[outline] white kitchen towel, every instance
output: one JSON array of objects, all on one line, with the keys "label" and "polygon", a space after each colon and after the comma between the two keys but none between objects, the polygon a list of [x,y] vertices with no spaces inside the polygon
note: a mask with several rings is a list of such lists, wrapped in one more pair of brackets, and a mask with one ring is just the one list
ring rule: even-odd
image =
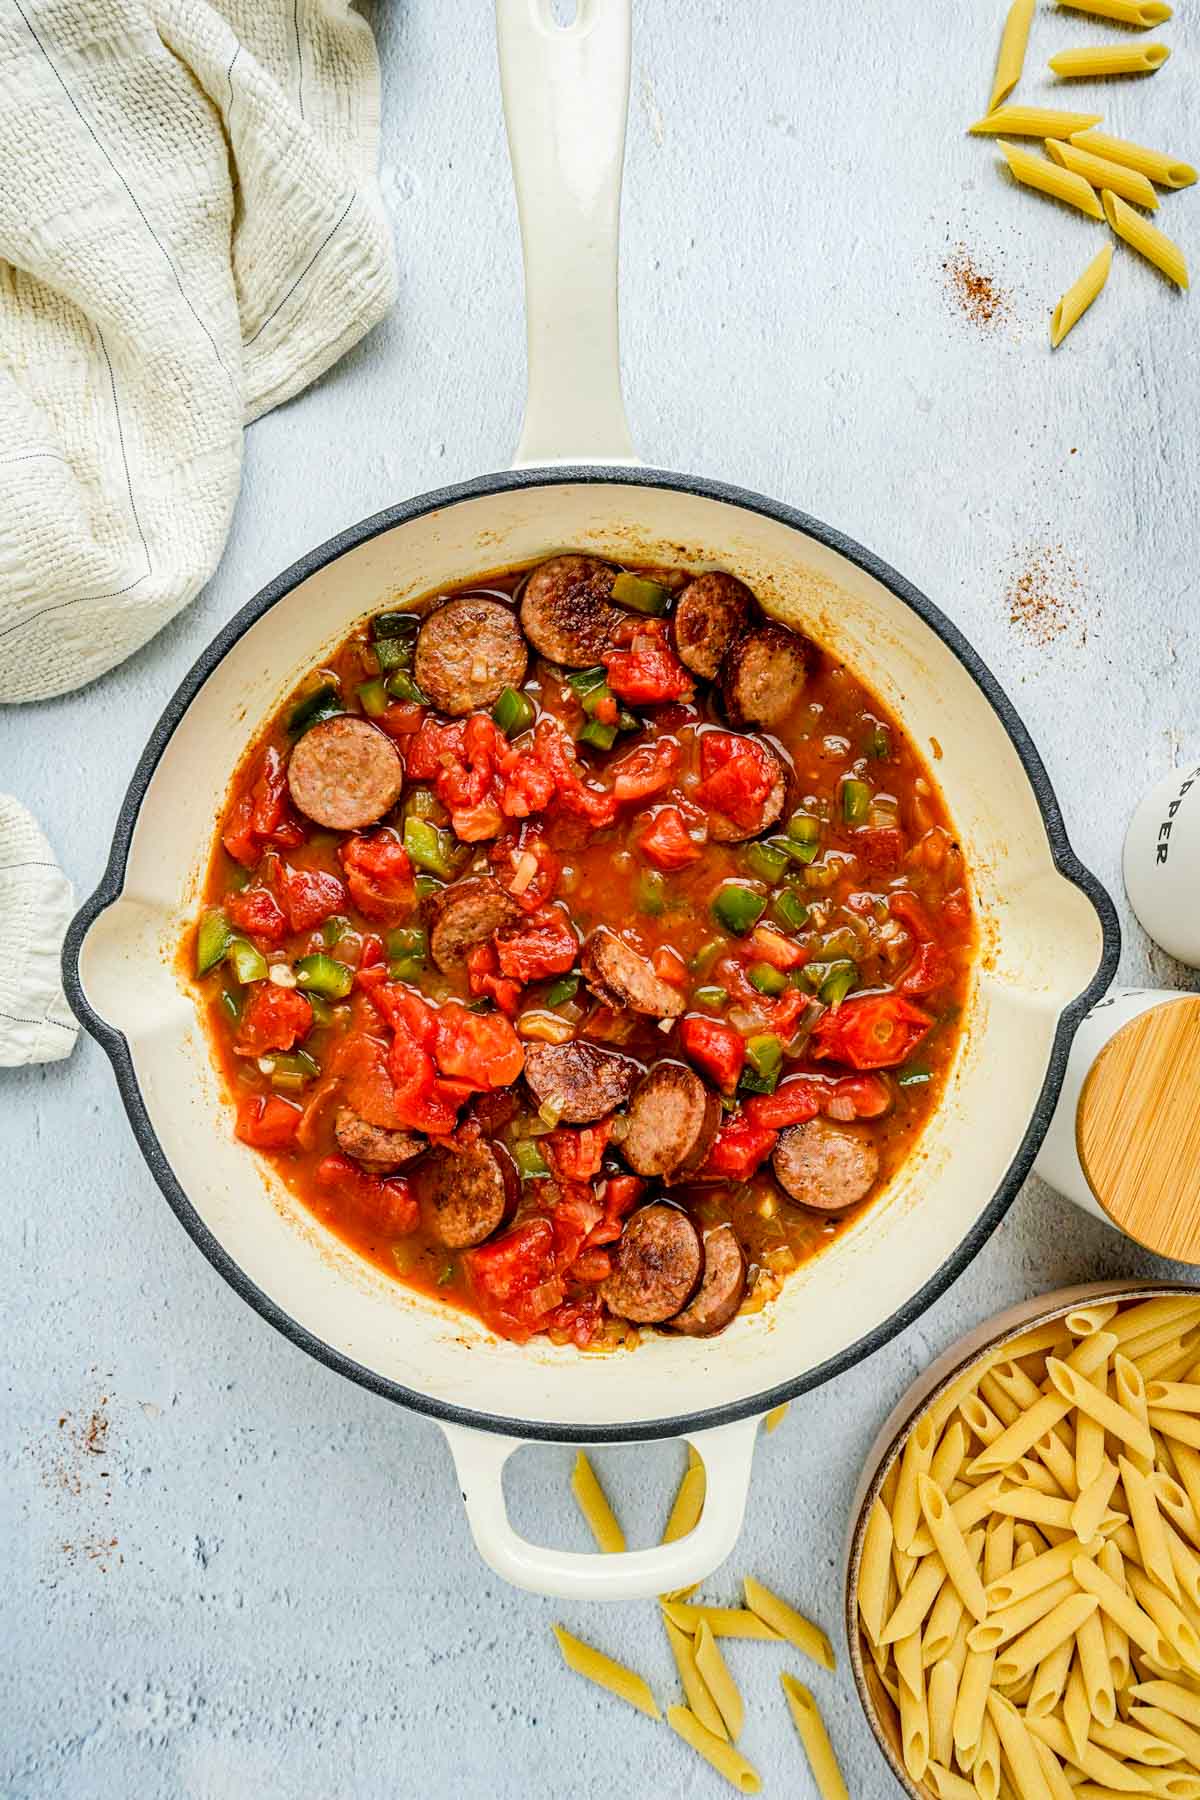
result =
[{"label": "white kitchen towel", "polygon": [[61,941],[73,910],[73,889],[57,863],[47,841],[27,811],[13,798],[0,794],[0,1067],[51,1061],[67,1056],[74,1045],[77,1029],[62,992],[59,967]]},{"label": "white kitchen towel", "polygon": [[[377,186],[378,66],[371,28],[346,0],[4,0],[0,20],[0,702],[35,701],[88,683],[138,648],[199,591],[221,555],[239,485],[243,424],[304,388],[377,322],[395,297],[393,253]],[[57,967],[64,884],[24,810],[0,799],[0,863],[47,884],[42,895],[0,873],[0,1064],[41,1059],[69,1047],[70,1019],[46,970]]]}]

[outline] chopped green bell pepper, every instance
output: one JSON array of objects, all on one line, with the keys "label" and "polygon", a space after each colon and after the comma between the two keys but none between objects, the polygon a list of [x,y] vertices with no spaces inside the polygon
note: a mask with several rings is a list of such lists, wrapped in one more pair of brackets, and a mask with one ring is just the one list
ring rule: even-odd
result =
[{"label": "chopped green bell pepper", "polygon": [[652,580],[627,572],[621,572],[615,579],[612,590],[612,597],[618,604],[643,614],[660,615],[666,611],[670,601],[669,590]]},{"label": "chopped green bell pepper", "polygon": [[326,681],[319,685],[297,703],[288,716],[287,727],[289,733],[298,736],[315,724],[340,714],[343,710],[339,687],[332,681]]},{"label": "chopped green bell pepper", "polygon": [[726,883],[718,891],[712,902],[712,911],[717,920],[730,931],[738,935],[748,932],[760,919],[766,907],[766,898],[754,890],[735,883]]},{"label": "chopped green bell pepper", "polygon": [[587,744],[602,750],[610,750],[617,736],[617,725],[604,724],[595,718],[589,718],[582,728],[576,741],[582,744]]},{"label": "chopped green bell pepper", "polygon": [[350,920],[344,915],[333,915],[324,921],[320,930],[321,940],[327,948],[333,948],[349,928]]},{"label": "chopped green bell pepper", "polygon": [[807,924],[809,916],[808,908],[800,898],[794,887],[784,886],[774,896],[770,908],[772,917],[791,930],[798,931]]},{"label": "chopped green bell pepper", "polygon": [[897,1084],[901,1087],[913,1087],[925,1085],[931,1082],[933,1078],[932,1071],[927,1065],[920,1063],[912,1063],[899,1070],[896,1076]]},{"label": "chopped green bell pepper", "polygon": [[375,718],[381,717],[388,710],[389,698],[383,679],[377,677],[359,686],[357,690],[357,696],[364,712],[368,717]]},{"label": "chopped green bell pepper", "polygon": [[785,991],[788,984],[786,974],[766,961],[751,964],[747,971],[748,980],[760,992],[768,996],[777,997]]},{"label": "chopped green bell pepper", "polygon": [[601,664],[587,669],[575,671],[567,677],[568,684],[581,700],[592,691],[605,685],[607,680],[606,670]]},{"label": "chopped green bell pepper", "polygon": [[692,991],[691,1004],[709,1011],[722,1011],[728,999],[728,991],[725,987],[715,984],[701,985]]},{"label": "chopped green bell pepper", "polygon": [[511,687],[504,687],[497,699],[492,711],[493,721],[506,736],[511,738],[529,729],[534,722],[535,710],[532,701],[522,692]]},{"label": "chopped green bell pepper", "polygon": [[449,831],[438,828],[427,820],[410,815],[404,821],[403,841],[405,849],[414,865],[446,880],[453,880],[457,872],[457,861],[453,836]]},{"label": "chopped green bell pepper", "polygon": [[667,896],[667,885],[665,877],[661,872],[653,870],[642,870],[639,876],[637,886],[637,905],[639,910],[651,916],[660,916],[666,910]]},{"label": "chopped green bell pepper", "polygon": [[347,965],[323,953],[318,953],[301,958],[295,965],[297,985],[301,990],[311,990],[329,999],[343,999],[349,994],[353,985],[354,971]]},{"label": "chopped green bell pepper", "polygon": [[224,959],[233,935],[231,927],[225,912],[217,907],[205,911],[200,920],[196,940],[196,974],[201,977],[215,967]]},{"label": "chopped green bell pepper", "polygon": [[547,991],[545,997],[544,1005],[554,1008],[573,999],[578,990],[580,978],[573,974],[569,974],[555,981]]},{"label": "chopped green bell pepper", "polygon": [[428,699],[412,677],[406,670],[398,668],[388,675],[386,683],[387,692],[395,698],[424,706],[430,705]]},{"label": "chopped green bell pepper", "polygon": [[785,848],[773,845],[769,842],[752,842],[744,848],[741,859],[749,874],[773,887],[781,880],[791,861],[791,843]]},{"label": "chopped green bell pepper", "polygon": [[236,980],[243,986],[266,979],[268,975],[268,965],[265,957],[249,939],[234,936],[230,940],[227,952],[227,960]]},{"label": "chopped green bell pepper", "polygon": [[840,1004],[858,983],[859,973],[857,965],[849,959],[836,959],[826,965],[826,972],[820,984],[818,992],[820,1000],[827,1005]]},{"label": "chopped green bell pepper", "polygon": [[841,802],[842,816],[845,823],[853,825],[859,825],[865,822],[869,814],[872,796],[870,787],[863,781],[851,778],[843,781],[841,791]]},{"label": "chopped green bell pepper", "polygon": [[400,638],[415,638],[422,622],[417,614],[407,611],[391,610],[375,615],[371,623],[373,640]]},{"label": "chopped green bell pepper", "polygon": [[781,1040],[775,1034],[759,1034],[746,1039],[746,1063],[739,1081],[739,1088],[748,1092],[765,1094],[774,1092],[782,1072],[784,1048]]},{"label": "chopped green bell pepper", "polygon": [[874,760],[888,760],[892,754],[892,734],[887,726],[876,721],[868,735],[865,747],[865,755]]},{"label": "chopped green bell pepper", "polygon": [[388,932],[385,939],[388,957],[412,956],[424,960],[428,951],[428,940],[427,933],[422,927],[402,927]]}]

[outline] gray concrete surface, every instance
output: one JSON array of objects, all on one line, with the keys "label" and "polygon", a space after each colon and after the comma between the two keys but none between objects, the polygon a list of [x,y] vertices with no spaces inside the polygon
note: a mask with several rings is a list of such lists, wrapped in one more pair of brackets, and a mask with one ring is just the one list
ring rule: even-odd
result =
[{"label": "gray concrete surface", "polygon": [[[1045,755],[1076,847],[1116,892],[1123,823],[1147,783],[1200,745],[1200,684],[1196,683],[1197,358],[1194,304],[1124,252],[1098,309],[1053,359],[1045,330],[1053,301],[1100,245],[1102,228],[1011,186],[991,145],[960,133],[987,96],[1001,4],[813,8],[750,0],[639,0],[624,232],[624,339],[630,418],[647,459],[764,489],[844,528],[908,574],[964,628],[1015,698]],[[104,1057],[86,1041],[67,1065],[0,1075],[0,1225],[7,1315],[0,1534],[5,1550],[0,1792],[24,1800],[300,1800],[717,1794],[721,1784],[669,1735],[564,1673],[547,1628],[555,1617],[643,1669],[664,1698],[675,1682],[653,1606],[564,1607],[503,1589],[474,1557],[440,1433],[312,1364],[247,1311],[199,1256],[162,1203],[128,1132]],[[519,426],[523,355],[519,260],[487,5],[400,0],[375,12],[384,61],[386,186],[403,276],[395,315],[317,388],[250,431],[244,492],[222,567],[200,600],[142,653],[82,694],[0,717],[0,782],[35,808],[83,894],[100,875],[120,797],[144,738],[185,668],[241,600],[316,541],[396,498],[506,463]],[[860,1459],[883,1412],[929,1357],[1002,1303],[1070,1280],[1152,1269],[1152,1262],[1032,1182],[974,1266],[918,1324],[866,1365],[795,1407],[784,1429],[761,1445],[745,1538],[715,1597],[750,1569],[834,1627],[844,1516]],[[1182,155],[1198,151],[1193,19],[1185,7],[1165,32],[1177,56],[1152,82],[1100,85],[1114,128]],[[750,1705],[744,1746],[773,1794],[812,1795],[775,1681],[795,1658],[743,1643],[729,1653]],[[517,1523],[553,1543],[586,1544],[566,1492],[569,1451],[524,1451],[509,1482]],[[683,1450],[665,1446],[597,1457],[635,1542],[661,1525]],[[891,1792],[843,1671],[814,1679],[856,1800]],[[961,242],[1005,297],[999,321],[973,324],[952,301],[943,264]],[[1039,11],[1031,61],[1105,31],[1047,6]],[[1134,982],[1196,983],[1148,947],[1130,928],[1121,973]],[[1011,588],[1032,566],[1051,614],[1013,622]],[[1166,229],[1197,244],[1196,191],[1166,201]]]}]

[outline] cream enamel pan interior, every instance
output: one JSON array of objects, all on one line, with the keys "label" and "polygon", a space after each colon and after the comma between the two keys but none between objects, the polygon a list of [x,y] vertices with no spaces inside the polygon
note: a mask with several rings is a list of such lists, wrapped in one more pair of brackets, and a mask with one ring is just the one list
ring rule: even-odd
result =
[{"label": "cream enamel pan interior", "polygon": [[[67,988],[79,1017],[110,1054],[133,1127],[163,1192],[200,1247],[247,1301],[294,1341],[349,1376],[448,1425],[479,1548],[508,1578],[555,1592],[651,1593],[698,1578],[732,1548],[743,1504],[753,1426],[736,1425],[846,1367],[910,1321],[961,1270],[999,1220],[1029,1167],[1053,1109],[1074,1025],[1112,977],[1119,939],[1112,902],[1072,855],[1046,774],[1014,710],[965,640],[934,606],[868,553],[795,510],[719,484],[636,467],[624,425],[616,363],[616,221],[629,60],[629,0],[584,0],[569,31],[548,24],[548,0],[499,0],[501,65],[525,248],[531,378],[521,460],[549,465],[490,476],[395,507],[314,551],[250,602],[197,661],[159,723],[128,791],[105,880],[73,924],[64,957]],[[634,1353],[592,1358],[537,1342],[520,1349],[390,1281],[352,1256],[235,1140],[206,1042],[174,964],[178,937],[195,904],[217,814],[246,742],[292,686],[368,612],[570,547],[621,560],[726,567],[747,580],[768,610],[846,660],[893,707],[936,770],[972,870],[985,943],[946,1100],[891,1188],[828,1252],[790,1278],[780,1300],[711,1341],[653,1336]],[[592,1441],[713,1432],[709,1509],[667,1567],[658,1551],[604,1559],[531,1552],[504,1521],[498,1470],[517,1439]]]}]

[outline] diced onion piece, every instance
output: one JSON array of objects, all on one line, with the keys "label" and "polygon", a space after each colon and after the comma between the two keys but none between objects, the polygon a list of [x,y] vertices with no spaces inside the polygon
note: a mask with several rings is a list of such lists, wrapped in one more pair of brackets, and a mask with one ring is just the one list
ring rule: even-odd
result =
[{"label": "diced onion piece", "polygon": [[538,863],[536,856],[530,851],[524,851],[518,859],[513,878],[509,885],[509,892],[518,896],[526,890],[537,873]]},{"label": "diced onion piece", "polygon": [[274,1059],[269,1056],[262,1056],[257,1059],[257,1067],[262,1074],[269,1076],[274,1072]]},{"label": "diced onion piece", "polygon": [[562,1044],[571,1040],[575,1035],[574,1027],[567,1021],[550,1012],[532,1010],[521,1015],[516,1022],[517,1035],[523,1039],[555,1044]]},{"label": "diced onion piece", "polygon": [[270,965],[268,977],[271,983],[282,988],[291,989],[297,987],[297,978],[292,968],[287,963],[281,962]]},{"label": "diced onion piece", "polygon": [[824,1109],[828,1118],[840,1122],[849,1122],[854,1120],[857,1116],[854,1100],[847,1095],[840,1095],[835,1092],[827,1102]]}]

